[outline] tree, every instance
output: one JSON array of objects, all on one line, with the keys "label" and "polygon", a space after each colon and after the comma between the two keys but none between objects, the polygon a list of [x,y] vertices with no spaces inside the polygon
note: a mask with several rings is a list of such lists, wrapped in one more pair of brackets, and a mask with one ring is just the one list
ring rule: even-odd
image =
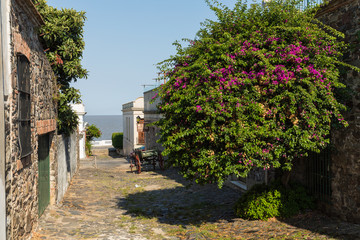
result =
[{"label": "tree", "polygon": [[206,0],[209,6],[217,15],[218,21],[207,20],[199,31],[195,40],[186,40],[188,45],[183,47],[176,41],[177,54],[159,64],[159,68],[168,82],[159,89],[160,102],[159,108],[164,117],[156,123],[161,129],[160,141],[165,148],[163,153],[168,156],[169,162],[179,168],[183,176],[198,183],[217,182],[220,186],[229,174],[245,177],[252,168],[277,168],[287,171],[291,171],[293,159],[306,155],[311,151],[318,152],[328,145],[331,122],[334,120],[344,126],[348,126],[341,113],[345,108],[334,96],[334,90],[345,87],[339,80],[338,65],[347,65],[339,60],[346,46],[342,40],[343,34],[321,23],[315,19],[316,8],[306,11],[299,11],[296,6],[301,1],[291,0],[273,0],[264,7],[253,5],[249,8],[240,0],[236,4],[233,10],[214,0]]},{"label": "tree", "polygon": [[95,140],[93,139],[101,137],[102,133],[97,127],[97,126],[93,124],[86,127],[86,144],[85,142],[86,153],[87,155],[91,155],[92,153],[92,148],[91,141]]},{"label": "tree", "polygon": [[40,37],[48,59],[56,76],[59,89],[59,95],[57,96],[58,104],[58,128],[59,132],[68,135],[75,130],[78,124],[78,120],[77,116],[71,108],[69,103],[80,103],[80,91],[70,86],[71,82],[83,78],[87,78],[88,71],[82,67],[81,63],[82,55],[84,50],[85,44],[83,40],[83,30],[85,18],[85,12],[78,12],[73,9],[63,9],[59,10],[47,5],[46,0],[34,0],[35,5],[45,21],[45,25],[40,28]]},{"label": "tree", "polygon": [[102,133],[101,132],[97,127],[97,126],[93,124],[86,127],[86,140],[89,141],[93,141],[94,138],[97,138],[101,137]]}]

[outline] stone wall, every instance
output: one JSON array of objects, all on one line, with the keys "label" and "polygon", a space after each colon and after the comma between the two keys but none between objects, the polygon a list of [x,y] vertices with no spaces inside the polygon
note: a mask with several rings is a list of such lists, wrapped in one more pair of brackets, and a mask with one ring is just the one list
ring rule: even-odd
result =
[{"label": "stone wall", "polygon": [[[56,167],[56,152],[54,148],[57,139],[53,137],[56,133],[56,126],[55,122],[56,114],[56,103],[53,98],[56,92],[56,84],[51,67],[44,53],[44,51],[39,41],[37,30],[41,23],[41,17],[36,11],[30,0],[11,0],[10,22],[11,82],[11,90],[5,101],[6,161],[5,169],[6,173],[6,198],[7,220],[7,239],[23,239],[28,238],[32,230],[36,227],[38,220],[38,138],[39,134],[49,134],[50,140],[50,169],[53,174]],[[18,103],[19,93],[17,89],[17,54],[22,54],[26,56],[30,63],[30,82],[31,122],[31,143],[32,151],[31,155],[21,158],[20,153],[18,120],[19,118],[19,108]],[[56,188],[56,181],[53,177],[50,186],[53,195]]]},{"label": "stone wall", "polygon": [[58,158],[57,159],[58,168],[57,169],[57,184],[58,182],[57,190],[56,203],[58,203],[62,200],[72,178],[78,169],[78,163],[79,159],[78,148],[77,134],[73,133],[72,135],[68,137],[60,135],[57,136],[58,140],[57,153]]},{"label": "stone wall", "polygon": [[[332,130],[332,144],[334,147],[331,152],[331,192],[330,201],[320,202],[320,207],[331,215],[340,217],[344,220],[354,222],[360,222],[360,77],[359,73],[347,68],[342,71],[341,78],[350,90],[350,99],[346,104],[349,110],[344,113],[345,119],[349,122],[349,127],[345,128]],[[348,51],[344,55],[344,62],[360,67],[360,0],[332,0],[329,4],[323,7],[319,12],[317,16],[321,21],[345,34],[345,40],[350,46]],[[306,178],[309,173],[309,169],[306,169],[306,159],[300,159],[294,165],[293,178],[303,183],[307,184]]]},{"label": "stone wall", "polygon": [[[360,223],[360,77],[359,73],[347,68],[342,77],[343,82],[351,89],[352,93],[351,99],[347,103],[349,110],[345,114],[345,118],[349,123],[349,127],[344,129],[332,131],[332,142],[336,149],[332,154],[332,186],[331,207],[327,210],[332,214],[338,216],[345,220]],[[344,62],[360,67],[360,0],[333,0],[318,13],[318,18],[326,24],[344,33],[346,42],[350,44],[349,50],[344,56]]]}]

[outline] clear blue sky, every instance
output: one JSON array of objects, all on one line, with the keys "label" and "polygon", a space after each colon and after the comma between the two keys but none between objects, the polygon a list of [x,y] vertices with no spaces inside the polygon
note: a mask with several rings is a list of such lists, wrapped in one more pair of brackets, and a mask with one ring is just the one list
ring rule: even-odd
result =
[{"label": "clear blue sky", "polygon": [[[84,67],[89,71],[89,79],[81,79],[72,86],[80,89],[85,107],[88,115],[121,115],[122,104],[129,102],[143,95],[143,84],[154,84],[157,74],[156,63],[166,59],[176,51],[172,43],[183,38],[193,39],[200,28],[200,23],[207,19],[215,19],[214,15],[203,0],[105,0],[101,1],[95,0],[48,0],[48,4],[57,8],[70,8],[85,11],[87,18],[84,37],[86,46],[82,62]],[[237,0],[221,0],[227,6],[232,7]]]}]

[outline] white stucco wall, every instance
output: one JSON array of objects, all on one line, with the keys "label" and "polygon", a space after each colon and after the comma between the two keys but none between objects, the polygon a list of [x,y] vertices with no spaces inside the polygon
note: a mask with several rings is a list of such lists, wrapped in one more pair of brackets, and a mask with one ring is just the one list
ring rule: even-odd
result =
[{"label": "white stucco wall", "polygon": [[137,124],[136,120],[137,116],[138,116],[142,118],[144,117],[143,109],[144,111],[144,99],[143,97],[139,97],[134,101],[123,104],[123,110],[122,108],[123,116],[123,145],[124,155],[128,155],[134,150],[132,149],[142,147],[145,145],[139,144],[138,143],[138,137]]},{"label": "white stucco wall", "polygon": [[86,158],[85,147],[85,134],[86,130],[85,129],[84,116],[86,113],[84,104],[80,103],[81,104],[71,104],[71,106],[75,113],[78,115],[79,119],[78,129],[79,133],[79,157],[80,159],[84,159]]},{"label": "white stucco wall", "polygon": [[158,94],[158,90],[156,87],[155,89],[149,90],[145,92],[144,93],[144,117],[145,123],[147,126],[147,130],[145,133],[145,146],[146,150],[152,149],[163,150],[163,148],[161,144],[156,142],[160,137],[159,132],[160,134],[160,131],[158,127],[154,126],[148,126],[148,124],[152,123],[161,119],[162,115],[158,113],[158,109],[157,106],[160,102],[160,98],[159,97],[154,100],[152,99]]}]

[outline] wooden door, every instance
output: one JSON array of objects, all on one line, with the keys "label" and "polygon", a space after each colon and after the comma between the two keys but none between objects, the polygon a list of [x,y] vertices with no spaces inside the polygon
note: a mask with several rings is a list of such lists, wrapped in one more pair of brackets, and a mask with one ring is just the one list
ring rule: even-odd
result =
[{"label": "wooden door", "polygon": [[41,216],[49,204],[50,200],[50,172],[49,153],[50,149],[49,138],[49,134],[47,134],[39,136],[38,160],[38,169],[39,175],[38,186],[39,192],[38,190],[39,212],[39,216]]}]

